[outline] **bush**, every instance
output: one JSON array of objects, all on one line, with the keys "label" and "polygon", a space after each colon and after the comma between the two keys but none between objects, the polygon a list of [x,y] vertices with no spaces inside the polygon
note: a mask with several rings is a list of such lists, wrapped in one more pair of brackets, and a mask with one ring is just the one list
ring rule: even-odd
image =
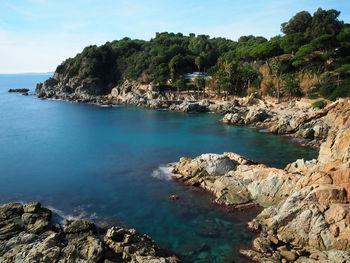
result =
[{"label": "bush", "polygon": [[315,92],[310,93],[308,97],[310,98],[308,99],[315,99],[320,98],[320,95],[317,91]]},{"label": "bush", "polygon": [[308,44],[301,46],[297,52],[296,51],[295,57],[298,58],[303,57],[309,55],[313,52],[315,51],[315,47],[311,44]]},{"label": "bush", "polygon": [[340,85],[340,86],[335,88],[332,93],[328,98],[330,100],[335,101],[337,98],[350,97],[350,79],[345,79]]},{"label": "bush", "polygon": [[318,100],[320,101],[317,101],[313,103],[312,104],[313,108],[317,108],[322,109],[327,105],[327,102],[323,100]]}]

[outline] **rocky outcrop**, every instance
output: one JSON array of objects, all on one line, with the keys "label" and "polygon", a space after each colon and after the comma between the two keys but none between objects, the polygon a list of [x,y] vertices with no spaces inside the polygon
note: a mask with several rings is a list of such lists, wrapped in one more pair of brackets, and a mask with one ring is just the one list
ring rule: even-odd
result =
[{"label": "rocky outcrop", "polygon": [[12,92],[25,93],[29,92],[29,89],[28,89],[22,88],[24,89],[10,89],[7,91],[11,93]]},{"label": "rocky outcrop", "polygon": [[256,163],[239,155],[231,153],[226,153],[222,154],[204,154],[193,159],[187,158],[181,158],[179,162],[174,166],[173,173],[177,174],[176,179],[187,184],[198,186],[213,193],[216,203],[231,207],[252,202],[258,205],[265,207],[276,204],[285,199],[295,186],[296,182],[300,177],[288,173],[282,170],[269,167],[265,165]]},{"label": "rocky outcrop", "polygon": [[348,109],[349,100],[340,100],[321,110],[313,108],[309,102],[295,101],[279,103],[262,98],[255,94],[242,98],[238,98],[228,101],[213,100],[207,99],[200,100],[197,92],[182,91],[178,92],[171,88],[159,87],[153,83],[145,84],[138,81],[127,80],[116,86],[112,83],[104,84],[84,75],[84,67],[80,73],[74,76],[70,76],[70,64],[64,63],[59,66],[54,75],[43,83],[38,83],[35,90],[38,97],[43,98],[62,99],[77,102],[86,102],[106,105],[125,104],[154,109],[165,109],[190,113],[195,112],[209,112],[225,114],[222,120],[223,123],[235,125],[247,125],[257,127],[271,133],[303,138],[310,141],[304,143],[308,145],[318,147],[326,139],[342,104]]},{"label": "rocky outcrop", "polygon": [[205,96],[193,91],[177,91],[173,88],[167,87],[161,87],[153,83],[146,84],[135,80],[124,80],[122,84],[106,83],[107,79],[98,79],[89,77],[88,70],[89,60],[82,63],[77,73],[74,71],[74,67],[68,60],[58,66],[53,76],[44,82],[37,84],[35,91],[39,98],[63,99],[78,102],[85,102],[106,105],[125,104],[154,109],[165,109],[190,113],[195,112],[209,112],[226,114],[222,120],[223,123],[237,125],[247,125],[257,127],[271,133],[292,136],[312,140],[306,144],[317,147],[326,139],[341,105],[349,104],[349,101],[338,101],[321,110],[313,108],[309,102],[295,101],[279,103],[267,99],[263,99],[255,93],[243,98],[239,98],[222,101],[212,94]]},{"label": "rocky outcrop", "polygon": [[[249,224],[250,228],[260,231],[260,236],[253,242],[254,250],[241,250],[242,254],[258,262],[350,262],[350,113],[350,104],[348,99],[342,99],[331,105],[326,110],[312,115],[322,119],[328,126],[327,138],[321,146],[318,158],[310,161],[298,160],[288,165],[285,170],[277,169],[258,164],[234,153],[214,154],[204,154],[193,159],[187,158],[181,158],[174,168],[175,178],[185,183],[200,187],[211,192],[214,196],[214,201],[223,205],[235,207],[247,204],[256,204],[264,207],[263,211]],[[299,127],[313,121],[313,117],[306,117],[302,120],[297,121],[294,127]]]},{"label": "rocky outcrop", "polygon": [[[294,101],[287,103],[276,104],[272,102],[258,100],[255,104],[242,107],[235,107],[234,111],[225,115],[221,122],[236,125],[249,125],[264,129],[268,132],[276,134],[285,135],[306,139],[312,141],[307,144],[313,146],[318,146],[328,138],[329,133],[335,126],[340,128],[345,126],[341,122],[347,122],[347,117],[350,113],[350,99],[341,99],[329,105],[325,108],[321,110],[314,109],[309,103]],[[325,148],[330,149],[326,145]]]},{"label": "rocky outcrop", "polygon": [[92,222],[84,220],[78,220],[69,222],[63,228],[58,224],[51,223],[51,211],[42,207],[40,203],[35,202],[24,205],[17,203],[11,203],[0,206],[0,262],[54,262],[58,263],[73,262],[123,262],[144,263],[148,262],[161,263],[174,263],[180,261],[174,256],[168,257],[165,252],[161,250],[149,236],[139,234],[133,229],[126,229],[119,227],[113,227],[109,229],[103,239],[96,235],[96,226]]}]

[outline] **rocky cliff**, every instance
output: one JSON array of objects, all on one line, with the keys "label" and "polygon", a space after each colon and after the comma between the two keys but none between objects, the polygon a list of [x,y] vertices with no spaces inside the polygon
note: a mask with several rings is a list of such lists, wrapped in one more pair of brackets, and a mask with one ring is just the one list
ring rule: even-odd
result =
[{"label": "rocky cliff", "polygon": [[326,138],[321,146],[318,159],[309,161],[299,160],[287,166],[285,170],[272,168],[255,162],[233,153],[215,154],[204,154],[193,159],[181,158],[172,171],[176,174],[176,179],[191,185],[198,186],[213,193],[215,202],[234,208],[243,206],[260,205],[265,209],[249,224],[251,228],[261,231],[261,235],[254,241],[254,250],[241,252],[256,261],[265,262],[350,262],[350,131],[350,100],[342,99],[323,110],[298,119],[294,124],[294,128],[316,121],[328,130]]},{"label": "rocky cliff", "polygon": [[97,229],[93,222],[84,220],[68,221],[64,227],[59,224],[53,224],[51,220],[52,212],[48,209],[42,207],[40,203],[31,203],[24,205],[17,203],[8,203],[0,206],[0,262],[6,263],[15,262],[51,262],[61,263],[72,262],[80,263],[87,262],[122,262],[145,263],[174,263],[179,262],[175,256],[169,257],[155,243],[149,236],[139,234],[133,229],[126,229],[115,226],[108,229],[105,234],[101,229]]}]

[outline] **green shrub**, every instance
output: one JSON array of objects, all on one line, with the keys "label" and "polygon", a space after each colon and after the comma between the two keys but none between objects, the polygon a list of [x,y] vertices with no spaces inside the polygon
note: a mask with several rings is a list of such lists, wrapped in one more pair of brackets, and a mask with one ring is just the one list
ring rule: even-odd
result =
[{"label": "green shrub", "polygon": [[296,51],[295,57],[298,58],[303,57],[309,55],[313,52],[315,51],[315,47],[311,44],[308,44],[301,46],[297,52]]},{"label": "green shrub", "polygon": [[350,78],[345,80],[340,84],[340,86],[335,88],[332,93],[328,98],[330,100],[335,101],[337,98],[350,97]]},{"label": "green shrub", "polygon": [[310,93],[308,97],[310,98],[308,99],[315,99],[320,98],[320,94],[317,92],[313,92],[311,93]]},{"label": "green shrub", "polygon": [[318,100],[320,101],[317,101],[313,103],[312,104],[313,108],[317,108],[321,109],[325,107],[327,104],[327,102],[323,100]]}]

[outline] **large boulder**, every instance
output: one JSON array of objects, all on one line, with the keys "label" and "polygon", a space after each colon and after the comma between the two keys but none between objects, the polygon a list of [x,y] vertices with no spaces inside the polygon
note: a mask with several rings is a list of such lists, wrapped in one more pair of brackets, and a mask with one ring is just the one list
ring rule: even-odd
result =
[{"label": "large boulder", "polygon": [[268,167],[264,165],[257,164],[241,156],[231,153],[225,153],[221,155],[217,154],[203,154],[193,159],[187,158],[181,158],[174,168],[172,173],[176,174],[176,179],[189,184],[199,186],[211,192],[215,195],[215,201],[220,204],[229,205],[233,205],[244,204],[251,201],[264,206],[278,203],[286,198],[295,186],[296,180],[301,177],[297,175],[292,175],[282,170]]}]

